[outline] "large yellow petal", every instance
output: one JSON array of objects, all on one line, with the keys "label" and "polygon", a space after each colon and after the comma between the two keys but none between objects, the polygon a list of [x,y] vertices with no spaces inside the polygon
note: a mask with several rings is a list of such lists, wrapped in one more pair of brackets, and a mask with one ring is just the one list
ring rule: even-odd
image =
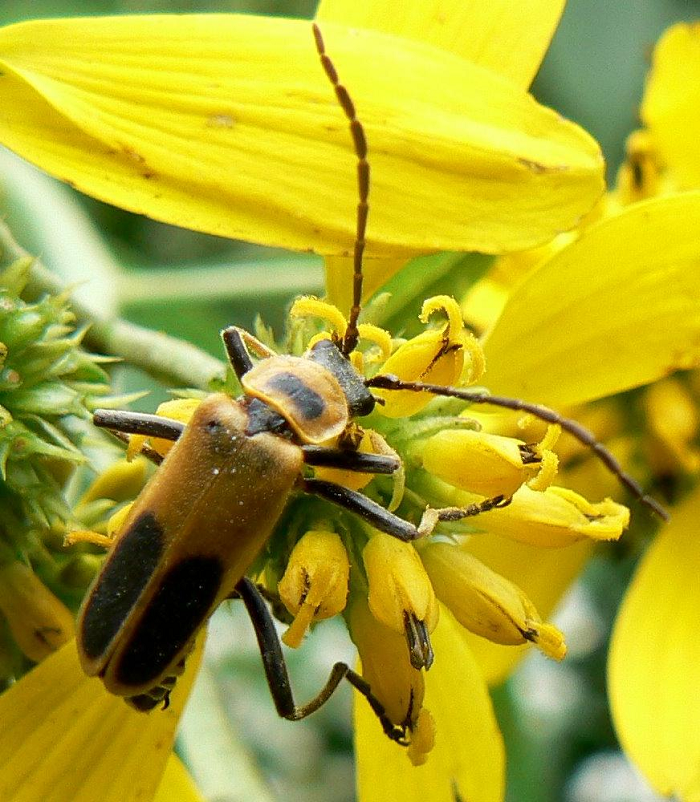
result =
[{"label": "large yellow petal", "polygon": [[[493,570],[517,584],[533,603],[544,620],[548,619],[566,591],[580,573],[595,545],[587,540],[558,550],[542,549],[495,535],[479,535],[471,538],[465,547]],[[491,685],[497,685],[504,681],[531,647],[526,646],[520,647],[502,646],[471,634],[465,631],[464,635],[478,662],[486,680]]]},{"label": "large yellow petal", "polygon": [[700,515],[700,491],[696,490],[673,514],[671,521],[660,533],[643,559],[629,588],[615,626],[611,647],[608,681],[613,717],[622,746],[659,792],[687,802],[698,802],[700,797],[700,642],[698,635],[700,540],[698,536],[698,519]]},{"label": "large yellow petal", "polygon": [[655,49],[652,70],[649,77],[641,109],[641,117],[648,129],[654,146],[662,160],[670,170],[677,185],[683,188],[700,188],[700,156],[697,145],[700,134],[700,47],[700,23],[675,25],[662,36]]},{"label": "large yellow petal", "polygon": [[[225,236],[336,255],[352,250],[357,197],[355,159],[347,122],[322,71],[308,21],[230,15],[152,16],[31,21],[0,29],[0,141],[40,167],[99,199],[172,223]],[[598,146],[584,131],[543,106],[506,79],[447,52],[416,41],[324,23],[326,46],[352,95],[367,131],[372,169],[368,253],[387,256],[443,249],[494,252],[530,247],[575,224],[603,191],[602,161]]]},{"label": "large yellow petal", "polygon": [[206,802],[200,794],[186,768],[175,754],[171,752],[162,779],[155,797],[154,802]]},{"label": "large yellow petal", "polygon": [[504,749],[488,693],[479,669],[461,635],[460,627],[443,606],[438,626],[432,636],[436,656],[434,664],[426,676],[425,705],[433,715],[436,725],[436,743],[424,766],[412,767],[403,749],[390,741],[383,733],[376,718],[363,698],[356,694],[355,712],[358,794],[359,802],[426,802],[454,802],[455,798],[477,802],[498,802],[503,798],[504,780]]},{"label": "large yellow petal", "polygon": [[338,22],[351,26],[370,28],[426,42],[445,49],[502,75],[523,88],[528,86],[537,71],[550,42],[563,11],[565,0],[532,0],[516,3],[511,0],[414,0],[384,0],[380,3],[362,3],[355,0],[321,0],[316,16],[318,20]]},{"label": "large yellow petal", "polygon": [[562,249],[515,288],[484,344],[487,368],[484,383],[494,392],[563,407],[607,396],[657,379],[677,369],[691,367],[700,361],[700,192],[691,192],[639,203],[585,231],[577,241]]},{"label": "large yellow petal", "polygon": [[99,679],[86,677],[79,665],[75,644],[71,642],[45,660],[0,697],[0,798],[5,802],[107,802],[140,802],[153,799],[170,754],[176,727],[199,661],[194,655],[190,658],[185,676],[179,680],[168,709],[146,715],[129,708],[123,700],[106,692]]}]

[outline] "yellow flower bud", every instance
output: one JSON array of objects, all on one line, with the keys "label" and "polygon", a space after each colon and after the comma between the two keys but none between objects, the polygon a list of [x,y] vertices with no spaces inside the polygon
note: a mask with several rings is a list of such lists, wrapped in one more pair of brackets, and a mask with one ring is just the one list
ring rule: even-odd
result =
[{"label": "yellow flower bud", "polygon": [[422,462],[425,469],[452,485],[486,497],[493,497],[499,495],[510,496],[539,469],[539,464],[524,465],[522,450],[524,443],[512,438],[468,430],[450,430],[440,432],[427,439],[422,448]]},{"label": "yellow flower bud", "polygon": [[421,557],[439,598],[450,610],[461,625],[475,634],[502,645],[519,645],[531,640],[548,656],[560,660],[565,656],[566,648],[562,634],[554,627],[543,622],[530,600],[516,585],[493,571],[475,557],[459,546],[434,541],[421,549]]},{"label": "yellow flower bud", "polygon": [[323,530],[309,530],[295,545],[284,574],[278,586],[280,597],[287,609],[296,617],[281,639],[289,646],[297,649],[312,621],[331,617],[342,611],[345,607],[347,597],[350,567],[347,553],[339,536],[334,532]]},{"label": "yellow flower bud", "polygon": [[541,492],[524,485],[513,495],[510,505],[484,513],[474,520],[482,530],[540,547],[553,548],[565,546],[585,538],[597,540],[617,540],[628,525],[630,514],[627,508],[609,499],[593,504],[572,490],[552,486]]},{"label": "yellow flower bud", "polygon": [[136,459],[132,461],[121,459],[115,462],[97,476],[82,496],[75,513],[79,516],[79,507],[99,499],[111,499],[118,502],[134,498],[141,490],[145,482],[146,477],[147,459]]},{"label": "yellow flower bud", "polygon": [[[364,473],[333,468],[314,468],[314,474],[316,478],[335,483],[353,490],[361,490],[374,478],[374,474]],[[362,430],[361,439],[357,450],[364,453],[379,453],[374,449],[372,434],[369,430]]]},{"label": "yellow flower bud", "polygon": [[[187,424],[202,400],[197,398],[179,398],[164,402],[157,407],[156,414]],[[173,445],[173,441],[141,435],[131,435],[127,452],[127,459],[131,460],[137,455],[146,443],[161,456],[167,455]]]},{"label": "yellow flower bud", "polygon": [[71,639],[74,633],[74,621],[70,610],[44,585],[27,565],[15,561],[0,566],[0,610],[6,618],[13,636],[22,652],[30,659],[36,662],[40,661]]},{"label": "yellow flower bud", "polygon": [[415,668],[429,667],[432,662],[432,652],[428,635],[434,630],[438,620],[439,610],[431,582],[416,551],[412,545],[380,532],[375,532],[363,550],[363,559],[369,584],[368,601],[370,610],[376,619],[396,632],[404,634],[408,642],[410,659]]},{"label": "yellow flower bud", "polygon": [[365,598],[357,593],[349,604],[348,623],[350,634],[358,649],[362,666],[362,674],[369,684],[373,694],[383,706],[390,721],[399,726],[406,726],[411,733],[419,722],[425,691],[423,674],[409,663],[404,637],[380,623],[371,612]]}]

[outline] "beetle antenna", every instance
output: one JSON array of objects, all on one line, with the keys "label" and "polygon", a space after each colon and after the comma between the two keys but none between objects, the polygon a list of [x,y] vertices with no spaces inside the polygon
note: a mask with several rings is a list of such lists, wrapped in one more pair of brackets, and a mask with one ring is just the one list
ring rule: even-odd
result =
[{"label": "beetle antenna", "polygon": [[344,113],[348,119],[357,160],[358,198],[356,226],[356,232],[353,249],[353,299],[347,326],[340,349],[344,356],[348,356],[356,347],[359,335],[358,330],[358,320],[361,310],[363,279],[363,256],[366,242],[365,237],[369,208],[368,201],[370,181],[370,167],[367,157],[367,144],[364,129],[356,114],[355,106],[345,86],[340,83],[337,71],[326,52],[323,37],[317,24],[313,23],[312,27],[315,43],[323,68],[335,91],[336,96]]},{"label": "beetle antenna", "polygon": [[646,493],[636,480],[624,470],[619,462],[613,455],[595,436],[591,431],[573,419],[564,417],[549,407],[514,398],[492,395],[486,392],[463,389],[419,382],[406,382],[393,375],[379,375],[365,381],[366,386],[389,390],[424,392],[439,396],[452,397],[478,404],[487,404],[516,411],[528,413],[543,421],[558,425],[594,453],[620,482],[635,498],[665,521],[669,520],[669,514],[661,504]]}]

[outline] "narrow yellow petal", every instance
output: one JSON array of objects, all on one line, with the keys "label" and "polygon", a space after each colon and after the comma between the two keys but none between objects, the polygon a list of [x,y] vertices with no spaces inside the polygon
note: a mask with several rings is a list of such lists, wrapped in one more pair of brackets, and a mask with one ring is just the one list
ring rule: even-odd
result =
[{"label": "narrow yellow petal", "polygon": [[[0,30],[0,102],[5,111],[0,122],[0,141],[40,167],[98,198],[165,221],[234,238],[337,255],[350,253],[354,238],[357,197],[355,158],[347,122],[321,67],[308,21],[212,14],[48,20],[15,24]],[[366,129],[372,166],[368,254],[388,256],[443,249],[495,252],[529,247],[575,225],[603,191],[602,160],[597,144],[581,129],[545,108],[508,80],[452,54],[416,41],[325,23],[326,47],[350,91]]]},{"label": "narrow yellow petal", "polygon": [[[582,541],[566,548],[555,550],[544,549],[492,535],[479,535],[471,538],[465,548],[499,574],[518,584],[537,609],[543,618],[547,619],[573,581],[579,574],[592,552],[593,544],[588,541]],[[506,679],[529,648],[498,645],[466,632],[466,638],[489,685],[497,685]]]},{"label": "narrow yellow petal", "polygon": [[659,40],[654,53],[652,70],[649,77],[640,113],[643,121],[648,128],[652,143],[665,166],[669,168],[676,183],[681,188],[700,188],[700,157],[697,146],[700,135],[700,116],[697,112],[700,102],[700,23],[673,25]]},{"label": "narrow yellow petal", "polygon": [[697,489],[673,514],[670,523],[662,529],[637,570],[618,617],[612,639],[608,683],[614,722],[623,747],[659,793],[690,802],[700,800],[700,729],[698,725],[698,711],[700,703],[700,641],[697,635],[700,604],[698,517],[700,513],[700,493]]},{"label": "narrow yellow petal", "polygon": [[200,794],[186,768],[175,754],[171,753],[166,765],[161,782],[153,802],[206,802]]},{"label": "narrow yellow petal", "polygon": [[487,368],[485,383],[495,393],[520,397],[562,407],[596,399],[656,380],[677,369],[691,367],[700,360],[700,218],[700,191],[642,202],[586,230],[580,239],[560,251],[515,289],[484,345]]},{"label": "narrow yellow petal", "polygon": [[123,700],[106,692],[99,679],[86,677],[80,667],[73,641],[45,660],[0,697],[0,798],[5,802],[96,802],[135,802],[152,798],[159,784],[172,746],[175,730],[199,661],[194,655],[190,658],[185,676],[178,681],[169,709],[145,715],[128,707]]},{"label": "narrow yellow petal", "polygon": [[445,49],[504,76],[523,88],[527,87],[537,71],[558,23],[566,0],[530,0],[525,3],[514,3],[510,0],[411,0],[385,0],[380,3],[359,3],[354,0],[321,0],[315,19],[342,23],[347,25],[374,29],[426,42]]},{"label": "narrow yellow petal", "polygon": [[438,626],[432,636],[436,659],[426,678],[425,704],[435,720],[435,745],[423,766],[413,767],[404,751],[385,736],[365,700],[356,693],[355,710],[358,793],[359,802],[426,802],[454,802],[456,796],[470,802],[501,802],[504,788],[504,749],[488,693],[477,665],[460,633],[460,628],[443,607]]}]

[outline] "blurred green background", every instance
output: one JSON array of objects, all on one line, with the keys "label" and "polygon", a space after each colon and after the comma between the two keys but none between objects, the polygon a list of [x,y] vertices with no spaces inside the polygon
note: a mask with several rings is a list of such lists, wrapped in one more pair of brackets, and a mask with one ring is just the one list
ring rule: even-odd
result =
[{"label": "blurred green background", "polygon": [[[287,303],[297,292],[321,292],[321,261],[315,257],[283,253],[172,228],[116,209],[78,195],[6,155],[1,158],[4,215],[21,244],[71,281],[101,276],[97,302],[109,307],[115,303],[109,284],[119,275],[120,313],[134,321],[172,333],[221,355],[217,331],[231,321],[250,328],[258,313],[280,333]],[[605,652],[613,615],[635,561],[622,547],[601,552],[566,601],[557,619],[571,647],[568,659],[560,666],[533,655],[495,696],[509,751],[509,801],[514,802],[641,802],[657,799],[619,752],[607,711],[604,682]],[[275,799],[342,802],[353,799],[350,697],[346,690],[310,720],[292,724],[278,720],[261,676],[259,659],[250,627],[234,604],[216,616],[206,664],[179,745],[208,799],[219,801]],[[660,33],[673,22],[700,18],[699,0],[571,0],[533,91],[539,99],[587,128],[601,143],[613,178],[627,134],[633,130],[651,50]],[[104,14],[185,12],[244,12],[311,17],[314,0],[253,2],[186,0],[87,0],[79,4],[65,0],[0,0],[0,23],[5,24],[32,17]],[[300,699],[312,696],[324,681],[333,660],[354,658],[342,630],[330,624],[319,627],[301,653],[292,655],[292,672]],[[143,378],[124,373],[119,379],[126,388],[143,385]],[[142,408],[153,409],[157,394],[141,402]]]}]

